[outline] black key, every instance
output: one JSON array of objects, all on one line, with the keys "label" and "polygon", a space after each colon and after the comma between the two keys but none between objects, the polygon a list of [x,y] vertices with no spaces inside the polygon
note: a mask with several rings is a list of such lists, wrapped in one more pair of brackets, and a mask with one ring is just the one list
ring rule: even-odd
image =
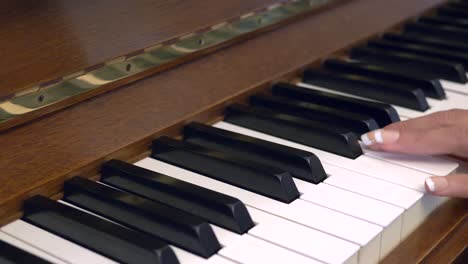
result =
[{"label": "black key", "polygon": [[468,263],[468,245],[465,245],[461,252],[459,252],[457,256],[456,256],[454,260],[452,260],[451,264],[464,264]]},{"label": "black key", "polygon": [[254,224],[244,204],[239,200],[233,197],[204,188],[146,169],[117,160],[111,160],[103,165],[101,172],[101,181],[117,188],[133,193],[151,200],[171,206],[195,215],[217,225],[225,228],[240,234],[247,232]]},{"label": "black key", "polygon": [[431,35],[426,35],[420,34],[416,35],[406,34],[401,35],[401,34],[388,33],[383,35],[383,39],[404,43],[409,43],[420,44],[444,50],[454,51],[457,52],[468,53],[468,45],[460,42],[443,40]]},{"label": "black key", "polygon": [[76,177],[65,182],[64,193],[64,200],[87,210],[100,215],[113,221],[138,231],[143,232],[161,239],[177,246],[204,257],[209,257],[216,253],[221,247],[209,224],[197,217],[174,208],[133,195],[83,178]]},{"label": "black key", "polygon": [[288,203],[293,201],[299,197],[299,193],[289,172],[255,163],[249,160],[240,158],[227,154],[185,142],[178,141],[167,137],[161,137],[153,141],[152,152],[152,157],[174,165],[212,178],[221,181],[267,196],[280,201]]},{"label": "black key", "polygon": [[327,177],[319,159],[312,153],[266,141],[198,123],[191,123],[184,128],[184,140],[191,143],[246,158],[260,164],[278,168],[290,172],[294,177],[316,184],[322,182]]},{"label": "black key", "polygon": [[451,19],[446,17],[441,16],[431,17],[425,16],[427,17],[422,17],[417,20],[423,23],[438,26],[449,26],[459,28],[463,30],[468,28],[468,20],[455,19]]},{"label": "black key", "polygon": [[466,42],[468,39],[468,31],[462,30],[459,28],[451,26],[437,26],[425,23],[419,22],[413,22],[405,25],[404,32],[416,34],[420,33],[427,34],[431,34],[440,38],[462,42]]},{"label": "black key", "polygon": [[355,48],[350,51],[350,58],[380,65],[401,71],[404,71],[408,74],[415,75],[420,78],[433,79],[444,79],[456,82],[463,83],[467,83],[467,78],[463,64],[458,64],[454,65],[451,63],[409,53],[388,51],[366,47],[364,48]]},{"label": "black key", "polygon": [[357,74],[382,80],[387,81],[400,83],[404,85],[416,88],[420,88],[426,96],[434,98],[441,99],[446,98],[445,93],[440,81],[436,80],[417,79],[408,75],[404,75],[387,70],[385,68],[367,64],[343,61],[333,59],[329,59],[324,62],[323,67],[333,70],[353,74]]},{"label": "black key", "polygon": [[304,82],[322,87],[339,91],[359,96],[394,104],[421,111],[428,110],[429,106],[426,100],[424,92],[418,88],[405,87],[396,83],[379,81],[375,79],[369,78],[354,74],[349,74],[321,69],[309,69],[304,71],[303,78]]},{"label": "black key", "polygon": [[459,10],[465,11],[468,17],[468,4],[462,1],[460,2],[450,2],[444,5],[443,7],[453,8]]},{"label": "black key", "polygon": [[442,50],[437,48],[425,46],[426,45],[418,44],[404,43],[386,40],[376,40],[368,42],[368,46],[380,49],[393,51],[400,52],[404,52],[411,53],[427,57],[445,61],[449,63],[457,64],[458,63],[463,64],[467,69],[468,65],[468,55],[451,51]]},{"label": "black key", "polygon": [[316,122],[258,107],[245,106],[236,104],[227,108],[225,117],[225,121],[251,129],[313,147],[353,159],[359,157],[362,153],[358,140],[354,133],[347,130],[340,129],[320,122]]},{"label": "black key", "polygon": [[42,196],[36,196],[25,200],[23,220],[93,251],[122,263],[168,263],[166,264],[179,263],[172,249],[164,242],[157,239],[138,232],[134,231],[71,207],[62,204]]},{"label": "black key", "polygon": [[266,95],[255,95],[250,98],[251,105],[267,108],[276,111],[303,118],[326,123],[331,124],[337,127],[350,130],[358,136],[373,130],[378,129],[378,126],[375,120],[371,117],[367,115],[340,110],[336,108],[333,108],[293,99],[285,97]]},{"label": "black key", "polygon": [[0,264],[27,264],[31,263],[36,264],[49,264],[50,262],[31,254],[5,242],[0,240]]},{"label": "black key", "polygon": [[462,26],[468,26],[468,17],[459,17],[447,15],[439,13],[430,17],[433,17],[439,19],[439,20],[447,23],[448,24],[452,24]]},{"label": "black key", "polygon": [[383,127],[392,123],[400,121],[399,117],[395,109],[391,105],[348,97],[316,90],[308,89],[285,83],[280,83],[273,86],[272,90],[273,94],[305,101],[330,107],[334,107],[351,112],[369,115],[376,120],[380,127]]},{"label": "black key", "polygon": [[450,5],[452,6],[448,5],[442,7],[437,10],[437,14],[447,16],[460,18],[462,19],[466,19],[468,16],[468,10],[467,12],[466,8],[457,8],[456,6]]},{"label": "black key", "polygon": [[[446,8],[444,9],[446,10],[439,10],[436,14],[432,14],[431,17],[434,17],[442,19],[445,21],[446,20],[463,25],[467,25],[468,23],[468,16],[463,15],[463,16],[455,16],[451,14],[453,10],[454,9]],[[457,10],[454,11],[457,12]]]}]

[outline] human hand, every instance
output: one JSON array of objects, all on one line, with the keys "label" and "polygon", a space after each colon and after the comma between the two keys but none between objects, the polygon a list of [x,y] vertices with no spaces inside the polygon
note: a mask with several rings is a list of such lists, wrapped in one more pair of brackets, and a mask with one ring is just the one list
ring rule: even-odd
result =
[{"label": "human hand", "polygon": [[[361,138],[364,144],[371,149],[376,150],[413,154],[430,155],[450,154],[466,158],[468,157],[468,110],[455,110],[444,111],[413,119],[396,123],[389,125],[382,129],[376,130],[363,135]],[[425,181],[426,190],[434,195],[460,197],[468,198],[468,174],[454,174],[442,177],[430,177]]]}]

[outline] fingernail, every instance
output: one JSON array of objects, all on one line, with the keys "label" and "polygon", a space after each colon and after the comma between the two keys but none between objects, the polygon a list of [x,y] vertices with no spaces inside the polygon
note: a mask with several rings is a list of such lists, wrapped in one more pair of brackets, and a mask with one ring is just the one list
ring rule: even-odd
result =
[{"label": "fingernail", "polygon": [[432,178],[427,178],[425,181],[425,183],[427,187],[431,192],[440,191],[444,189],[448,186],[448,182],[446,178],[444,177],[430,177]]},{"label": "fingernail", "polygon": [[376,144],[388,143],[392,143],[398,140],[399,136],[400,136],[398,131],[381,129],[377,129],[379,130],[372,131],[361,136],[361,139],[364,145],[368,146]]}]

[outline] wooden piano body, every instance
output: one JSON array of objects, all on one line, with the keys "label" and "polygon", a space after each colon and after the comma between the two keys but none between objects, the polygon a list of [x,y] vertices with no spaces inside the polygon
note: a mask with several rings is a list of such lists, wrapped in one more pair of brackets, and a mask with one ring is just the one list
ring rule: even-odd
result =
[{"label": "wooden piano body", "polygon": [[[339,54],[347,49],[445,2],[441,0],[347,0],[309,13],[231,43],[203,51],[192,57],[185,57],[173,64],[122,79],[86,97],[76,97],[64,104],[49,108],[3,126],[0,135],[0,225],[21,217],[22,200],[37,194],[59,198],[64,180],[76,175],[97,179],[100,164],[113,157],[132,162],[148,155],[151,141],[161,135],[178,136],[184,124],[194,120],[206,123],[212,123],[221,119],[224,107],[233,102],[243,102],[250,94],[267,89],[271,84],[280,80],[295,80],[303,69],[333,54]],[[97,68],[137,51],[219,24],[284,1],[265,0],[247,1],[119,1],[98,0],[91,3],[64,1],[6,1],[0,4],[0,53],[0,98],[5,99],[56,82],[63,77]],[[388,256],[383,263],[447,263],[453,260],[468,243],[467,202],[453,198],[430,216],[427,221]]]}]

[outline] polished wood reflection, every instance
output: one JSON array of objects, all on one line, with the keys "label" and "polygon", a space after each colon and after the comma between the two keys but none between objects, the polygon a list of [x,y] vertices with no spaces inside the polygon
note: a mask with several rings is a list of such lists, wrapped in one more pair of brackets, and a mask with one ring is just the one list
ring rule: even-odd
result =
[{"label": "polished wood reflection", "polygon": [[406,263],[451,263],[463,248],[468,245],[468,200],[464,199],[451,199],[431,214],[424,223],[415,230],[406,240],[399,244],[397,248],[382,261],[381,264]]},{"label": "polished wood reflection", "polygon": [[192,32],[197,29],[213,25],[254,10],[265,7],[277,1],[271,0],[228,0],[218,1],[214,0],[196,1],[162,0],[158,1],[148,0],[127,1],[123,0],[98,0],[90,1],[46,0],[42,1],[26,0],[22,1],[6,0],[0,2],[0,53],[2,58],[0,62],[0,98],[14,93],[41,82],[52,80],[81,70],[103,62],[161,42],[170,38]]},{"label": "polished wood reflection", "polygon": [[395,1],[391,3],[385,0],[358,0],[349,2],[248,41],[158,75],[121,88],[6,132],[0,135],[0,145],[3,153],[0,157],[0,218],[19,210],[23,198],[37,192],[51,195],[59,191],[64,178],[78,173],[91,174],[105,158],[119,156],[127,158],[145,151],[153,137],[169,128],[195,118],[207,120],[207,116],[220,116],[222,106],[241,95],[251,92],[255,88],[295,71],[306,65],[379,32],[442,1],[436,0]]},{"label": "polished wood reflection", "polygon": [[[267,89],[272,81],[296,78],[301,69],[324,58],[381,32],[444,1],[440,0],[354,0],[326,11],[173,69],[120,88],[10,130],[0,134],[0,223],[5,223],[19,216],[23,199],[38,193],[59,198],[64,179],[77,175],[97,178],[100,164],[109,158],[118,158],[132,162],[147,155],[151,140],[161,134],[178,136],[182,126],[193,120],[209,123],[222,118],[224,106],[234,101],[241,101],[254,92]],[[130,1],[91,1],[79,12],[73,8],[79,1],[10,1],[0,3],[0,38],[4,40],[10,37],[17,42],[0,42],[0,51],[5,59],[0,61],[0,95],[15,92],[17,88],[66,74],[133,50],[147,46],[171,36],[189,31],[194,27],[212,23],[236,12],[240,13],[274,1],[212,1],[154,1],[138,1],[139,7],[127,7]],[[435,220],[418,229],[419,235],[405,241],[406,248],[400,247],[386,259],[387,263],[406,263],[410,260],[421,261],[438,259],[441,253],[445,259],[451,258],[442,246],[431,256],[428,252],[434,244],[439,245],[447,238],[458,250],[464,241],[466,229],[466,200],[453,200],[436,212]],[[116,8],[102,16],[97,14],[106,5],[114,4]],[[54,30],[30,22],[45,20]],[[19,22],[18,14],[28,21],[27,15],[36,17],[29,22]],[[8,14],[5,10],[10,6],[17,14]],[[171,8],[178,11],[176,17],[168,12]],[[155,19],[149,9],[158,9]],[[179,25],[168,23],[175,20]],[[428,233],[436,228],[438,232]]]}]

